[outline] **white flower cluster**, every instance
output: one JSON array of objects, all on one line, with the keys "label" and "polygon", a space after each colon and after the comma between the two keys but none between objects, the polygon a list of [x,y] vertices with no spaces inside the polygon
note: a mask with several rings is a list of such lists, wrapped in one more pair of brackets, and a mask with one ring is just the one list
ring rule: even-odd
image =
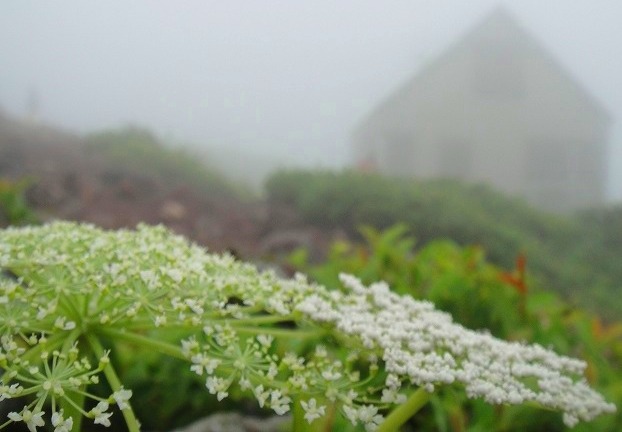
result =
[{"label": "white flower cluster", "polygon": [[580,420],[588,421],[603,413],[611,413],[617,409],[614,405],[606,402],[600,394],[591,389],[581,375],[587,365],[582,361],[559,355],[538,345],[528,345],[496,339],[488,334],[472,331],[454,323],[448,314],[435,310],[431,303],[417,301],[407,296],[401,296],[391,292],[385,283],[376,283],[366,287],[352,275],[341,275],[342,282],[349,292],[310,296],[297,305],[297,309],[315,320],[332,324],[338,330],[349,336],[359,338],[365,347],[380,352],[389,376],[386,383],[391,394],[399,388],[401,379],[433,391],[435,385],[461,382],[470,397],[480,397],[492,404],[520,404],[529,400],[545,407],[563,411],[565,424],[572,426]]},{"label": "white flower cluster", "polygon": [[[64,399],[67,390],[91,383],[109,362],[106,355],[95,370],[84,360],[78,360],[77,341],[115,332],[116,337],[131,337],[136,344],[163,328],[183,329],[190,335],[179,347],[158,341],[149,346],[161,347],[164,353],[186,359],[194,373],[205,379],[205,388],[219,400],[228,397],[232,384],[254,396],[259,404],[284,415],[297,399],[308,423],[326,415],[326,402],[337,406],[346,418],[372,431],[384,422],[383,411],[404,402],[415,385],[432,392],[438,384],[463,383],[468,395],[494,403],[518,404],[529,401],[563,412],[568,425],[616,410],[581,379],[585,363],[556,354],[537,345],[504,342],[486,334],[470,331],[452,322],[451,316],[435,310],[433,304],[394,294],[384,282],[365,287],[354,276],[342,276],[345,293],[309,283],[301,274],[287,281],[225,255],[213,255],[160,227],[139,226],[136,231],[104,231],[92,226],[59,222],[38,227],[11,228],[0,231],[0,296],[0,367],[6,371],[0,382],[0,400],[32,394],[36,401],[9,415],[9,422],[23,422],[33,431],[44,422],[43,402]],[[120,409],[132,410],[127,401],[132,393],[121,388],[108,398],[96,398],[96,407],[81,414],[104,426],[110,425],[109,404],[116,402]],[[61,410],[53,410],[51,422],[57,432],[70,430],[75,419],[65,417]],[[312,352],[291,352],[307,337],[317,347]],[[70,371],[60,380],[46,369],[49,364]]]},{"label": "white flower cluster", "polygon": [[[18,361],[18,357],[13,357],[14,362],[9,360],[12,356],[10,351],[3,351],[0,355],[0,365],[7,371],[1,381],[15,379],[21,381],[23,385],[17,382],[10,385],[0,384],[0,401],[35,393],[36,399],[25,407],[19,412],[12,411],[7,414],[8,421],[1,425],[3,427],[16,422],[23,422],[31,432],[36,432],[37,428],[45,425],[43,406],[47,399],[51,399],[52,411],[50,420],[55,432],[68,432],[72,430],[74,421],[73,416],[65,417],[63,409],[55,409],[62,400],[68,400],[68,393],[83,392],[82,388],[99,382],[98,374],[108,361],[107,354],[100,359],[100,366],[96,369],[92,369],[87,359],[76,359],[77,350],[74,345],[67,356],[57,351],[50,353],[43,351],[40,356],[43,363],[41,369],[29,361]],[[109,402],[115,402],[121,410],[129,408],[127,402],[133,393],[129,390],[121,388],[106,399],[98,398],[98,405],[88,412],[81,412],[85,417],[92,418],[95,424],[110,426]],[[41,347],[48,343],[39,341]]]}]

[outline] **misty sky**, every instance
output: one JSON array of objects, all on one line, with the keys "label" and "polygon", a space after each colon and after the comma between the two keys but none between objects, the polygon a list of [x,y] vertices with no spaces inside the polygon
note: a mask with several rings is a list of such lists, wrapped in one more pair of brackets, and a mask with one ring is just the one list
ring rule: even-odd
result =
[{"label": "misty sky", "polygon": [[610,161],[610,195],[622,200],[622,2],[618,0],[470,0],[352,1],[348,0],[258,1],[57,0],[53,1],[1,0],[0,5],[0,107],[16,115],[25,114],[29,93],[37,94],[42,120],[82,132],[134,123],[146,126],[167,138],[214,147],[238,148],[305,165],[339,166],[349,162],[348,140],[353,126],[380,101],[499,4],[505,4],[523,26],[541,42],[567,70],[607,108],[615,120]]}]

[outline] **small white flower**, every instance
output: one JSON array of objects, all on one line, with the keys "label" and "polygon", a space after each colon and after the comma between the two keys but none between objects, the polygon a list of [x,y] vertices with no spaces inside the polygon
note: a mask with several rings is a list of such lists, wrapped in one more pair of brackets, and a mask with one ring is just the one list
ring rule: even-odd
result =
[{"label": "small white flower", "polygon": [[99,367],[103,369],[105,367],[110,363],[110,357],[109,359],[110,351],[108,350],[107,349],[99,359]]},{"label": "small white flower", "polygon": [[131,398],[132,394],[132,391],[121,387],[121,389],[113,393],[112,397],[115,401],[120,409],[122,410],[130,408],[129,404],[127,402]]},{"label": "small white flower", "polygon": [[77,324],[73,321],[67,321],[67,318],[63,316],[59,316],[55,321],[54,326],[62,330],[71,330],[75,329],[76,325]]},{"label": "small white flower", "polygon": [[60,396],[62,397],[65,393],[61,383],[55,379],[50,380],[48,379],[42,383],[42,388],[47,391],[48,391],[52,390],[55,395]]},{"label": "small white flower", "polygon": [[378,414],[378,408],[374,406],[370,405],[367,405],[359,407],[357,415],[359,420],[365,425],[366,431],[373,431],[377,429],[378,425],[380,425],[384,419],[383,416]]},{"label": "small white flower", "polygon": [[182,345],[182,352],[184,356],[189,357],[190,357],[191,353],[198,349],[199,345],[197,341],[194,337],[191,337],[190,339],[184,340],[181,341]]},{"label": "small white flower", "polygon": [[289,378],[288,381],[293,387],[299,389],[304,390],[308,389],[307,378],[302,374],[297,374],[299,375],[294,375]]},{"label": "small white flower", "polygon": [[217,377],[211,376],[206,379],[206,386],[209,392],[216,395],[218,401],[221,401],[229,395],[227,391],[230,385],[230,381]]},{"label": "small white flower", "polygon": [[48,314],[49,313],[47,309],[40,307],[38,307],[38,312],[36,316],[36,319],[39,320],[43,320]]},{"label": "small white flower", "polygon": [[174,282],[178,283],[182,281],[184,276],[184,273],[178,269],[168,269],[167,268],[166,273]]},{"label": "small white flower", "polygon": [[199,353],[191,357],[193,365],[189,368],[198,375],[202,375],[204,370],[209,375],[213,374],[214,370],[218,367],[221,362],[219,359],[215,359],[209,357],[203,353]]},{"label": "small white flower", "polygon": [[312,423],[316,419],[321,417],[325,415],[325,406],[321,405],[322,406],[317,406],[317,402],[315,398],[311,398],[308,402],[306,401],[300,401],[302,407],[305,412],[304,418],[309,422],[307,423]]},{"label": "small white flower", "polygon": [[71,432],[73,425],[73,418],[71,417],[64,419],[62,408],[59,412],[54,412],[51,419],[52,425],[55,427],[54,432]]},{"label": "small white flower", "polygon": [[271,363],[269,367],[269,369],[266,375],[266,376],[272,380],[273,379],[277,376],[278,372],[278,369],[276,364],[275,363]]},{"label": "small white flower", "polygon": [[159,287],[160,283],[158,275],[152,270],[143,270],[145,271],[140,271],[139,275],[144,283],[146,284],[148,289],[151,290],[155,289],[155,288]]},{"label": "small white flower", "polygon": [[261,334],[257,336],[257,341],[264,347],[269,348],[271,345],[274,339],[275,338],[271,335]]},{"label": "small white flower", "polygon": [[342,410],[346,418],[350,420],[353,425],[356,425],[358,421],[358,412],[354,407],[347,405],[342,406]]},{"label": "small white flower", "polygon": [[15,422],[21,421],[25,423],[28,428],[30,432],[36,432],[36,427],[41,427],[45,425],[45,423],[42,417],[46,412],[41,411],[34,413],[25,406],[21,413],[11,412],[7,415],[9,419]]},{"label": "small white flower", "polygon": [[244,390],[248,390],[252,388],[252,385],[250,381],[247,377],[241,377],[238,383],[241,389]]},{"label": "small white flower", "polygon": [[259,406],[263,408],[265,404],[267,399],[270,395],[270,391],[264,389],[263,385],[259,384],[254,390],[254,393],[257,400],[259,404]]},{"label": "small white flower", "polygon": [[324,370],[326,371],[322,371],[322,377],[328,381],[333,381],[337,380],[342,377],[341,373],[329,370]]},{"label": "small white flower", "polygon": [[15,383],[10,386],[4,385],[5,384],[0,385],[0,402],[6,399],[9,399],[20,394],[23,390],[23,386],[22,388],[18,383]]},{"label": "small white flower", "polygon": [[274,410],[277,415],[283,415],[290,410],[289,404],[292,400],[287,396],[283,395],[280,390],[273,390],[270,394],[270,407]]},{"label": "small white flower", "polygon": [[92,409],[89,413],[94,419],[94,424],[100,424],[108,428],[111,424],[109,417],[113,414],[106,412],[110,406],[106,401],[102,401],[98,403],[96,407]]},{"label": "small white flower", "polygon": [[184,301],[184,302],[194,313],[199,314],[203,314],[204,310],[200,303],[195,299],[189,298]]}]

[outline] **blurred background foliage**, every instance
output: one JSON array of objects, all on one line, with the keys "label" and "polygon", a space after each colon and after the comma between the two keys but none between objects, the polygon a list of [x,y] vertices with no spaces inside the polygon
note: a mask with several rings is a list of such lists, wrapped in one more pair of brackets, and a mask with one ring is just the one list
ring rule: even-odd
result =
[{"label": "blurred background foliage", "polygon": [[341,228],[356,238],[358,226],[369,225],[381,230],[401,222],[417,236],[418,245],[422,246],[435,239],[450,239],[460,245],[480,245],[491,262],[505,268],[510,267],[521,252],[529,257],[531,277],[544,286],[561,294],[567,299],[598,313],[609,320],[622,316],[622,297],[620,291],[622,268],[619,264],[622,253],[622,208],[618,207],[588,210],[575,215],[560,215],[543,212],[528,205],[523,200],[506,196],[485,185],[464,183],[450,179],[425,180],[391,177],[352,171],[328,171],[290,170],[274,173],[266,182],[267,201],[274,204],[283,203],[293,207],[310,223],[327,228]]},{"label": "blurred background foliage", "polygon": [[27,203],[25,196],[26,191],[33,181],[26,179],[19,181],[14,181],[6,179],[0,179],[0,227],[11,225],[23,225],[36,222],[37,220],[35,213]]},{"label": "blurred background foliage", "polygon": [[234,182],[223,174],[217,168],[208,166],[204,160],[181,148],[174,148],[167,146],[153,134],[149,130],[133,126],[127,126],[116,129],[106,130],[88,135],[86,139],[87,151],[104,159],[107,164],[135,174],[148,176],[174,184],[189,185],[214,198],[247,198],[251,196],[250,190],[241,184]]}]

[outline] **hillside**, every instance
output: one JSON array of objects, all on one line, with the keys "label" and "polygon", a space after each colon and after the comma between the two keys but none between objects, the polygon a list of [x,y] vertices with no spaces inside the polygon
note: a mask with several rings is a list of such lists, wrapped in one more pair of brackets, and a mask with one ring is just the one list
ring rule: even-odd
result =
[{"label": "hillside", "polygon": [[[40,220],[63,219],[90,222],[106,228],[134,227],[137,223],[164,224],[213,250],[231,250],[244,257],[256,256],[281,243],[281,234],[274,234],[275,220],[262,203],[253,201],[248,192],[214,169],[208,169],[188,152],[168,148],[149,132],[136,127],[128,127],[96,133],[85,137],[53,127],[32,124],[14,119],[0,113],[0,179],[17,189],[26,187],[24,199],[34,210]],[[294,235],[295,245],[311,237],[306,233]]]}]

